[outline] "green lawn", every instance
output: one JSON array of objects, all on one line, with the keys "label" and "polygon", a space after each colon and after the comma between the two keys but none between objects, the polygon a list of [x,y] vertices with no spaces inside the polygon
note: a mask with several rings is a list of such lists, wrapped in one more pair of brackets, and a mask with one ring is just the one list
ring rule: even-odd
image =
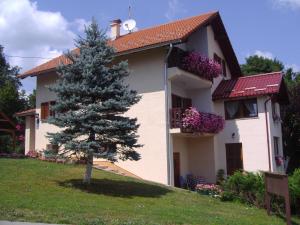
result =
[{"label": "green lawn", "polygon": [[237,203],[227,203],[191,192],[120,176],[105,172],[93,170],[93,185],[86,187],[81,185],[84,168],[83,166],[65,165],[26,159],[15,160],[11,159],[0,159],[0,220],[34,221],[39,222],[73,224],[170,224],[197,224],[264,225],[271,225],[284,224],[283,220],[274,216],[268,217],[265,211]]}]

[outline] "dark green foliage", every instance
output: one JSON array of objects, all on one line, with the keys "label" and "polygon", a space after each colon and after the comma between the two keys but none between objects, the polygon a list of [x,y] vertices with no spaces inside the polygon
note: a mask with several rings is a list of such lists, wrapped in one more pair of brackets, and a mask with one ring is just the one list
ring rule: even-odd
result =
[{"label": "dark green foliage", "polygon": [[[223,184],[223,192],[221,196],[221,201],[238,201],[259,207],[264,208],[265,206],[264,202],[265,186],[264,178],[263,174],[259,173],[243,172],[238,171],[228,178]],[[299,210],[296,206],[300,204],[300,169],[297,169],[289,178],[289,188],[291,203],[292,212],[294,213],[300,214]],[[271,203],[272,211],[279,214],[284,214],[284,201],[282,197],[273,195],[271,198]]]},{"label": "dark green foliage", "polygon": [[36,91],[34,88],[33,93],[29,94],[27,100],[28,108],[31,109],[32,109],[36,107]]},{"label": "dark green foliage", "polygon": [[292,210],[299,215],[300,215],[300,179],[300,167],[293,172],[292,176],[289,177],[289,186],[292,204]]},{"label": "dark green foliage", "polygon": [[264,179],[262,174],[258,173],[257,174],[249,172],[245,172],[237,171],[233,175],[229,177],[223,185],[224,191],[222,198],[222,200],[231,200],[235,199],[249,204],[253,204],[258,207],[262,207],[264,204]]},{"label": "dark green foliage", "polygon": [[49,89],[57,94],[56,104],[53,108],[56,115],[54,118],[50,118],[49,122],[59,127],[64,129],[56,133],[49,133],[50,143],[57,144],[66,152],[82,152],[87,155],[91,155],[107,159],[111,161],[122,160],[138,160],[141,156],[134,150],[140,146],[137,142],[137,119],[128,117],[124,115],[129,109],[133,105],[138,102],[140,98],[136,91],[130,90],[124,79],[129,75],[127,62],[123,62],[115,63],[114,58],[115,50],[107,45],[107,40],[104,33],[98,30],[98,25],[94,22],[85,30],[86,38],[80,38],[75,42],[80,51],[80,55],[71,52],[66,55],[72,63],[68,65],[62,65],[58,68],[59,78],[56,84],[51,86]]},{"label": "dark green foliage", "polygon": [[250,56],[247,58],[246,59],[246,63],[242,65],[241,64],[242,73],[245,75],[250,75],[263,73],[267,73],[277,71],[281,71],[285,68],[284,67],[283,63],[276,59],[270,59],[255,55],[254,56]]},{"label": "dark green foliage", "polygon": [[24,92],[19,92],[19,89],[21,85],[20,81],[18,80],[16,76],[21,68],[15,67],[11,67],[4,57],[3,47],[0,44],[0,111],[4,112],[4,113],[12,119],[15,113],[23,110],[26,109],[26,97]]},{"label": "dark green foliage", "polygon": [[219,169],[217,172],[217,182],[215,182],[219,185],[223,184],[223,183],[225,180],[225,171],[223,169]]}]

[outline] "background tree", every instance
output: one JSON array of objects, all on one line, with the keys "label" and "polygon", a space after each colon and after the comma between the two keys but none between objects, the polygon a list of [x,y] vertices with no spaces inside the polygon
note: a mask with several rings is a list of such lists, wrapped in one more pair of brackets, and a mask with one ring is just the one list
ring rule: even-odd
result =
[{"label": "background tree", "polygon": [[284,78],[288,88],[290,104],[281,108],[282,123],[283,139],[284,154],[290,158],[289,164],[287,170],[288,173],[292,173],[295,169],[300,167],[300,73],[294,72],[292,68],[285,68],[282,62],[276,59],[270,59],[254,55],[246,58],[246,63],[241,66],[243,74],[248,75],[256,74],[261,73],[266,73],[278,71],[284,71],[285,75]]},{"label": "background tree", "polygon": [[254,55],[246,58],[246,63],[242,65],[241,64],[242,73],[245,75],[257,74],[262,73],[266,73],[278,71],[282,71],[284,68],[284,67],[283,63],[276,59],[270,59],[255,55]]},{"label": "background tree", "polygon": [[0,44],[0,111],[4,112],[5,114],[13,119],[13,115],[17,112],[24,110],[26,107],[26,97],[24,93],[25,92],[20,91],[21,84],[17,77],[16,76],[19,72],[20,68],[18,67],[11,67],[7,61],[6,60],[4,54],[3,48]]},{"label": "background tree", "polygon": [[85,38],[79,38],[76,42],[76,47],[80,49],[80,54],[68,53],[66,55],[72,63],[68,65],[62,65],[58,68],[59,78],[56,84],[50,87],[50,90],[56,93],[57,97],[56,105],[53,108],[56,116],[49,119],[49,122],[63,129],[59,132],[55,133],[49,133],[50,142],[54,144],[58,144],[64,153],[71,152],[83,153],[87,158],[87,164],[83,182],[90,183],[93,161],[93,157],[99,157],[114,161],[119,159],[124,160],[138,160],[141,156],[134,150],[140,146],[137,142],[137,136],[136,132],[138,128],[137,120],[125,116],[124,114],[131,106],[139,101],[139,98],[136,91],[130,90],[128,86],[124,82],[125,77],[129,75],[127,62],[121,62],[114,65],[114,50],[107,45],[107,40],[103,32],[99,31],[98,26],[94,20],[91,25],[85,29]]}]

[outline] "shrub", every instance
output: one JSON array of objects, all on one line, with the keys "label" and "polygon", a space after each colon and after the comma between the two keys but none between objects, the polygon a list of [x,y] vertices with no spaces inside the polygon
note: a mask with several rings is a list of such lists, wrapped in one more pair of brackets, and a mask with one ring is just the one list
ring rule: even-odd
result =
[{"label": "shrub", "polygon": [[223,169],[219,169],[217,172],[216,183],[219,185],[223,184],[225,180],[225,171]]},{"label": "shrub", "polygon": [[224,193],[221,197],[222,200],[233,200],[233,199],[250,204],[253,204],[259,207],[263,207],[264,205],[264,190],[265,192],[264,183],[264,179],[262,174],[261,173],[257,173],[245,172],[237,171],[224,182],[223,186],[225,195]]},{"label": "shrub", "polygon": [[[289,178],[289,188],[291,200],[291,203],[292,209],[295,213],[300,214],[300,208],[299,210],[300,202],[300,168],[299,168],[294,171],[294,172]],[[298,210],[297,208],[296,206],[298,206]]]}]

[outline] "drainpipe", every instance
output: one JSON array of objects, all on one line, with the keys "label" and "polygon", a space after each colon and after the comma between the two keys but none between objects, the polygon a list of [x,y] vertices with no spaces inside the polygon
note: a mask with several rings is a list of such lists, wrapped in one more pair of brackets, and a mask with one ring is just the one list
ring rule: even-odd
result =
[{"label": "drainpipe", "polygon": [[265,115],[266,126],[267,138],[268,156],[269,168],[269,172],[271,172],[271,154],[270,145],[269,130],[268,118],[267,111],[267,104],[272,98],[273,97],[269,97],[264,103]]},{"label": "drainpipe", "polygon": [[172,159],[171,155],[170,142],[169,131],[170,127],[169,108],[169,101],[168,90],[169,92],[168,83],[168,59],[170,55],[173,48],[173,44],[172,43],[169,45],[169,49],[167,54],[165,58],[164,78],[164,82],[165,100],[166,118],[166,135],[167,153],[167,158],[168,176],[168,185],[171,185],[171,181],[172,165],[171,159]]}]

